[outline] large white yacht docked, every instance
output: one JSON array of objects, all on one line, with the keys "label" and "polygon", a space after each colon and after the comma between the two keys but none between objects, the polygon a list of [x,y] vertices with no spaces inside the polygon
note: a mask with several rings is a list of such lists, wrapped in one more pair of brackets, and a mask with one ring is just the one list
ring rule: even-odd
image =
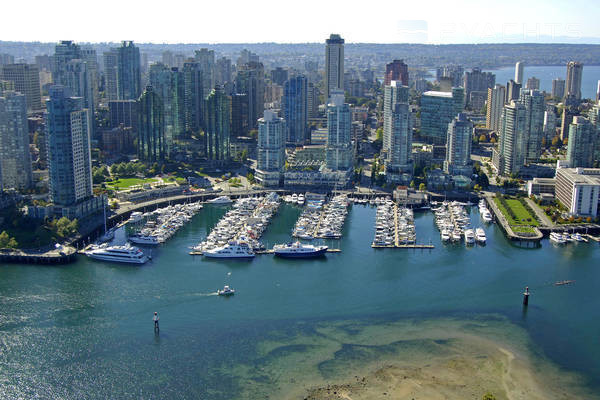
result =
[{"label": "large white yacht docked", "polygon": [[128,241],[132,243],[143,245],[152,246],[157,245],[160,243],[157,236],[153,235],[135,234],[128,237]]},{"label": "large white yacht docked", "polygon": [[273,246],[273,251],[275,255],[280,257],[287,258],[311,258],[318,257],[323,255],[327,252],[328,246],[317,246],[310,244],[305,244],[298,242],[278,245]]},{"label": "large white yacht docked", "polygon": [[208,199],[208,203],[217,204],[228,204],[232,203],[232,200],[227,196],[219,196],[219,197],[209,200]]},{"label": "large white yacht docked", "polygon": [[123,246],[110,246],[106,245],[95,246],[85,252],[86,256],[95,259],[115,262],[137,264],[143,264],[147,262],[149,258],[138,248],[128,244]]},{"label": "large white yacht docked", "polygon": [[249,243],[244,242],[240,242],[233,240],[226,245],[206,250],[202,254],[206,257],[213,258],[254,258],[255,254],[248,244]]}]

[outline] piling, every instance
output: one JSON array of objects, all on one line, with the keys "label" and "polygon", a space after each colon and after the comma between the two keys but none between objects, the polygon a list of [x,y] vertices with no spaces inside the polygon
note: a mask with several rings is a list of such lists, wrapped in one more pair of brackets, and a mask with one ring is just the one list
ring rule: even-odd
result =
[{"label": "piling", "polygon": [[530,294],[528,286],[527,288],[526,286],[525,291],[523,294],[524,295],[523,300],[523,304],[524,306],[528,306],[529,298]]}]

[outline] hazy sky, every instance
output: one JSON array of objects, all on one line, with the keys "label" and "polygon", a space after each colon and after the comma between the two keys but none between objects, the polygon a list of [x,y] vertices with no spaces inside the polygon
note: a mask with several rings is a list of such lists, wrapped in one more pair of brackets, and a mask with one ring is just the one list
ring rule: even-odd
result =
[{"label": "hazy sky", "polygon": [[343,1],[321,0],[247,0],[243,1],[211,0],[50,0],[4,0],[0,6],[0,40],[34,41],[55,42],[62,39],[96,42],[131,40],[140,42],[178,43],[303,42],[321,42],[332,32],[340,33],[348,42],[415,43],[538,42],[566,41],[576,43],[600,43],[599,7],[596,0],[486,0],[434,0],[430,1],[384,0],[349,0]]}]

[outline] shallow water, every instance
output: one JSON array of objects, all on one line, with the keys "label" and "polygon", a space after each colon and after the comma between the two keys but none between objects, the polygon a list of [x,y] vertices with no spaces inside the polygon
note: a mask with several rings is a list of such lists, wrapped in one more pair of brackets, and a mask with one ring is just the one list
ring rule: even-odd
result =
[{"label": "shallow water", "polygon": [[[188,255],[189,247],[198,243],[228,208],[209,205],[165,245],[153,250],[153,261],[141,267],[117,265],[80,258],[76,263],[62,267],[0,265],[0,398],[211,398],[262,398],[267,388],[289,392],[340,377],[350,369],[367,364],[352,345],[388,346],[404,335],[430,340],[431,325],[438,333],[457,325],[481,331],[481,335],[527,353],[534,363],[551,370],[547,361],[580,375],[589,388],[600,388],[600,323],[597,319],[598,243],[574,244],[557,248],[545,241],[541,249],[520,249],[510,245],[496,226],[486,227],[487,247],[442,246],[431,213],[416,214],[417,242],[433,242],[435,250],[372,250],[375,208],[354,205],[350,211],[341,241],[328,241],[329,246],[342,248],[342,254],[329,254],[326,259],[306,261],[278,259],[265,255],[250,261],[211,261]],[[267,245],[287,241],[300,209],[285,204],[262,238]],[[232,299],[214,296],[215,290],[228,283],[238,291]],[[526,284],[533,290],[529,308],[524,312],[520,295]],[[161,334],[153,334],[152,311],[160,312]],[[326,357],[341,343],[351,344],[337,357]],[[555,287],[552,282],[568,279],[576,280],[574,285]],[[388,355],[374,347],[367,361]],[[471,213],[473,226],[482,224],[474,207]],[[483,320],[487,328],[478,329]]]}]

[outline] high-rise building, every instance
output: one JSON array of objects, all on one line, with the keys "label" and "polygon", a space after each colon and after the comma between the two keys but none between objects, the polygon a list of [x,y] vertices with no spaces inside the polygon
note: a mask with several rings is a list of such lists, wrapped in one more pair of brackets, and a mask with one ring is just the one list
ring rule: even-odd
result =
[{"label": "high-rise building", "polygon": [[542,142],[544,135],[543,125],[545,109],[545,99],[543,94],[536,90],[522,90],[520,97],[519,102],[525,106],[526,114],[525,130],[527,139],[525,153],[525,162],[533,162],[538,160],[541,156]]},{"label": "high-rise building", "polygon": [[257,164],[256,176],[258,181],[265,186],[278,186],[285,166],[285,144],[286,140],[285,125],[285,120],[282,118],[278,118],[275,112],[271,110],[264,110],[264,117],[259,119],[258,123]]},{"label": "high-rise building", "polygon": [[29,149],[29,141],[27,117],[27,104],[25,95],[12,91],[4,91],[0,90],[0,192],[6,189],[13,188],[19,190],[29,189],[32,185],[32,176],[31,159]]},{"label": "high-rise building", "polygon": [[138,99],[142,91],[141,78],[140,52],[138,47],[136,47],[132,41],[123,41],[121,47],[116,49],[117,55],[117,89],[118,99],[123,100]]},{"label": "high-rise building", "polygon": [[205,133],[206,143],[206,153],[209,160],[213,160],[224,161],[230,159],[231,103],[231,98],[225,94],[220,86],[216,86],[211,92],[206,100],[206,129]]},{"label": "high-rise building", "polygon": [[458,113],[463,111],[464,92],[463,88],[454,87],[451,92],[442,92],[432,91],[424,92],[421,98],[421,135],[434,144],[445,145],[448,125]]},{"label": "high-rise building", "polygon": [[412,126],[411,115],[408,102],[409,94],[409,90],[408,86],[404,86],[401,81],[392,80],[389,85],[384,87],[384,102],[383,151],[384,163],[387,181],[406,184],[409,183],[411,178],[413,169],[411,157],[412,151]]},{"label": "high-rise building", "polygon": [[519,102],[511,101],[511,103],[504,106],[501,121],[501,127],[499,135],[500,139],[498,149],[498,156],[493,158],[496,160],[496,167],[500,175],[510,175],[514,173],[518,173],[525,163],[527,140],[527,133],[526,129],[527,113],[524,105]]},{"label": "high-rise building", "polygon": [[139,116],[138,104],[136,100],[114,100],[108,102],[109,110],[109,127],[113,129],[122,126],[127,127],[131,127],[134,133],[137,133],[137,129]]},{"label": "high-rise building", "polygon": [[452,82],[451,87],[459,87],[463,85],[464,79],[464,68],[460,65],[445,65],[436,69],[436,80],[441,83],[442,78],[450,78]]},{"label": "high-rise building", "polygon": [[344,102],[344,94],[340,91],[332,91],[330,101],[327,106],[327,123],[328,133],[326,149],[326,165],[330,170],[337,171],[345,171],[351,169],[353,165],[353,150],[351,141],[352,129],[352,114],[349,105]]},{"label": "high-rise building", "polygon": [[103,53],[104,75],[105,97],[110,101],[119,99],[117,86],[118,87],[117,79],[118,69],[118,53],[115,48]]},{"label": "high-rise building", "polygon": [[271,81],[281,86],[283,86],[288,79],[288,70],[281,67],[276,67],[275,69],[271,70]]},{"label": "high-rise building", "polygon": [[237,66],[238,66],[252,62],[256,63],[260,62],[259,57],[258,55],[246,49],[242,49],[244,50],[241,50],[240,55],[237,60],[236,62]]},{"label": "high-rise building", "polygon": [[137,107],[139,111],[138,128],[138,156],[140,160],[151,162],[160,162],[165,160],[167,153],[164,130],[164,108],[162,100],[157,93],[156,94],[151,86],[147,86],[137,102]]},{"label": "high-rise building", "polygon": [[551,96],[554,98],[562,99],[564,97],[565,89],[565,80],[564,80],[560,78],[554,78],[552,82],[552,87]]},{"label": "high-rise building", "polygon": [[535,90],[539,90],[540,85],[540,81],[538,78],[534,77],[529,77],[526,84],[526,89]]},{"label": "high-rise building", "polygon": [[598,80],[597,87],[596,98],[596,102],[600,102],[600,80]]},{"label": "high-rise building", "polygon": [[231,137],[234,138],[242,136],[248,136],[249,132],[249,128],[248,123],[249,123],[248,104],[248,95],[244,93],[235,93],[231,95]]},{"label": "high-rise building", "polygon": [[308,113],[308,118],[316,118],[319,113],[319,97],[320,93],[318,87],[314,83],[309,81],[307,89]]},{"label": "high-rise building", "polygon": [[227,83],[232,83],[232,63],[230,59],[225,57],[220,57],[222,58],[217,59],[215,69],[215,80],[216,84],[223,86]]},{"label": "high-rise building", "polygon": [[38,66],[34,65],[18,63],[16,64],[0,65],[0,80],[9,81],[13,82],[14,90],[23,94],[26,96],[27,106],[28,112],[42,110],[39,74]]},{"label": "high-rise building", "polygon": [[13,64],[15,60],[14,61],[14,56],[9,54],[4,53],[0,53],[0,65],[2,65]]},{"label": "high-rise building", "polygon": [[336,90],[343,90],[344,86],[344,38],[343,40],[339,34],[331,34],[329,38],[326,41],[325,62],[326,60],[325,73],[325,94],[326,102],[328,102],[332,92]]},{"label": "high-rise building", "polygon": [[524,73],[524,62],[520,61],[516,63],[515,68],[515,76],[514,81],[519,84],[523,85]]},{"label": "high-rise building", "polygon": [[90,140],[90,132],[91,118],[88,110],[84,108],[84,99],[70,96],[69,89],[63,86],[57,85],[50,88],[47,104],[46,125],[46,137],[49,167],[50,189],[50,196],[54,204],[61,206],[70,206],[92,197],[92,178]]},{"label": "high-rise building", "polygon": [[197,134],[202,130],[204,123],[204,100],[203,79],[202,70],[200,64],[196,61],[191,59],[184,62],[183,67],[184,91],[184,108],[185,128],[186,136],[189,137],[193,134]]},{"label": "high-rise building", "polygon": [[510,103],[510,101],[514,100],[518,100],[520,93],[522,85],[512,80],[511,80],[507,83],[507,87],[506,98],[505,103]]},{"label": "high-rise building", "polygon": [[202,84],[203,90],[203,95],[205,99],[209,95],[216,84],[215,73],[215,55],[214,50],[210,50],[206,48],[202,48],[199,50],[195,51],[195,60],[199,63],[202,74],[203,80]]},{"label": "high-rise building", "polygon": [[284,92],[282,102],[283,116],[286,121],[287,135],[287,142],[298,145],[306,144],[310,141],[307,134],[308,114],[308,81],[306,77],[302,75],[298,75],[286,81],[284,85]]},{"label": "high-rise building", "polygon": [[400,81],[404,87],[409,85],[408,66],[401,60],[393,60],[393,62],[386,64],[386,69],[384,79],[384,86],[388,86],[393,81]]},{"label": "high-rise building", "polygon": [[175,62],[174,55],[171,51],[167,50],[168,51],[163,51],[161,56],[162,64],[163,64],[171,68],[176,67]]},{"label": "high-rise building", "polygon": [[459,113],[448,125],[446,145],[446,158],[444,164],[444,171],[449,174],[454,175],[463,175],[468,176],[472,175],[471,150],[472,142],[473,124],[464,113]]},{"label": "high-rise building", "polygon": [[60,41],[55,47],[55,52],[53,56],[51,56],[52,70],[52,78],[54,84],[67,86],[67,82],[65,77],[67,69],[66,68],[68,63],[72,60],[82,58],[81,50],[80,46],[71,41]]},{"label": "high-rise building", "polygon": [[552,141],[552,140],[556,135],[556,128],[557,116],[555,111],[556,107],[553,105],[547,105],[546,110],[544,114],[544,136],[546,140],[546,144],[549,145]]},{"label": "high-rise building", "polygon": [[582,78],[583,64],[579,62],[571,61],[567,64],[567,75],[565,91],[565,97],[572,97],[578,100],[581,99],[581,86]]},{"label": "high-rise building", "polygon": [[163,103],[164,109],[164,132],[166,148],[169,155],[173,149],[175,140],[186,138],[185,119],[185,90],[183,73],[176,68],[170,68],[163,64],[159,63],[151,65],[149,75],[149,80],[154,92],[158,94]]},{"label": "high-rise building", "polygon": [[574,116],[578,115],[578,111],[576,107],[568,106],[563,109],[561,117],[561,121],[560,138],[562,140],[568,139],[569,132],[570,126],[573,120]]},{"label": "high-rise building", "polygon": [[236,87],[237,93],[247,94],[248,106],[248,112],[249,118],[248,125],[251,130],[257,128],[258,120],[264,113],[264,94],[265,90],[264,75],[264,69],[263,64],[251,61],[249,63],[238,66],[238,72],[236,80]]},{"label": "high-rise building", "polygon": [[466,72],[464,77],[464,81],[465,99],[467,100],[467,104],[471,105],[470,101],[471,93],[474,92],[482,92],[486,94],[488,89],[494,87],[495,83],[495,75],[490,72],[484,72],[479,68],[473,68],[471,72]]},{"label": "high-rise building", "polygon": [[[87,109],[92,117],[94,116],[95,108],[95,100],[96,74],[94,67],[90,66],[84,59],[72,59],[64,65],[64,69],[61,73],[62,81],[62,85],[70,89],[70,94],[74,97],[82,97],[84,102],[83,107]],[[94,134],[93,123],[90,127],[92,136]]]},{"label": "high-rise building", "polygon": [[506,96],[506,88],[501,85],[497,84],[492,88],[488,89],[487,102],[486,128],[494,131],[495,132],[499,132],[500,126],[500,122]]},{"label": "high-rise building", "polygon": [[594,157],[594,149],[596,142],[596,129],[590,122],[588,119],[582,116],[575,116],[572,123],[570,123],[567,152],[567,160],[570,168],[577,168],[581,167],[585,168],[589,168],[593,167]]}]

